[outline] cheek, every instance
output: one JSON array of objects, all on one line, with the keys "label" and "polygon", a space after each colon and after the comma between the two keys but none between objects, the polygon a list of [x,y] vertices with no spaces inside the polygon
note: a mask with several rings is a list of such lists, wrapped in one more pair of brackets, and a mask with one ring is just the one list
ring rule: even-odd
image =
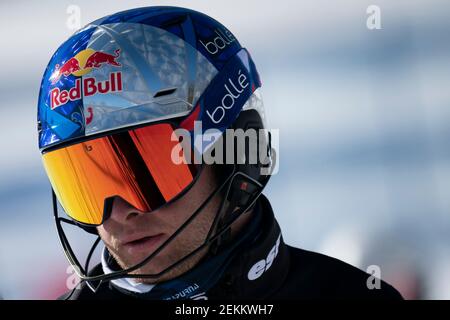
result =
[{"label": "cheek", "polygon": [[179,199],[174,202],[164,209],[160,211],[156,212],[159,218],[169,225],[173,227],[178,227],[190,217],[194,212],[201,204],[202,199],[199,199],[199,196],[195,189],[191,190]]},{"label": "cheek", "polygon": [[189,217],[191,210],[189,205],[181,205],[175,202],[170,208],[170,209],[155,213],[157,215],[158,219],[165,227],[166,231],[170,233],[173,232],[181,226],[186,220]]},{"label": "cheek", "polygon": [[97,227],[97,231],[103,242],[107,243],[105,244],[110,244],[111,242],[111,236],[105,229],[103,225]]},{"label": "cheek", "polygon": [[[162,212],[161,218],[170,223],[179,225],[188,219],[204,202],[215,188],[215,186],[212,182],[205,178],[203,178],[196,182],[196,184],[183,196],[178,200],[171,204],[170,209]],[[209,211],[216,201],[218,197],[216,196],[211,199],[211,201],[204,207],[203,211]],[[199,216],[205,215],[205,212],[200,212],[196,219],[200,218]]]},{"label": "cheek", "polygon": [[97,230],[99,234],[102,238],[106,238],[110,239],[118,235],[122,234],[124,230],[124,226],[112,219],[111,218],[106,220],[103,224],[97,227]]}]

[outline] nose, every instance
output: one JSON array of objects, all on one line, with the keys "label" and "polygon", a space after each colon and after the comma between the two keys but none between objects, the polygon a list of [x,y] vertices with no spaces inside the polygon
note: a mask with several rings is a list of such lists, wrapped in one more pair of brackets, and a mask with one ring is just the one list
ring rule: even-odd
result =
[{"label": "nose", "polygon": [[108,218],[117,222],[123,224],[129,223],[143,212],[136,208],[120,197],[115,197],[113,200],[110,214]]}]

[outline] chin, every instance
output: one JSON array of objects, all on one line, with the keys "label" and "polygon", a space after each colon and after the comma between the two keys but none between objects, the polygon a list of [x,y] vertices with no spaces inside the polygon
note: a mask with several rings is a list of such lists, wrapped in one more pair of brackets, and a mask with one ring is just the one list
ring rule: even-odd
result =
[{"label": "chin", "polygon": [[[157,257],[151,259],[151,261],[146,264],[135,271],[132,273],[139,274],[155,274],[159,273],[168,267],[170,264],[161,257],[157,256]],[[138,259],[135,257],[132,259],[127,260],[127,263],[123,264],[123,263],[120,264],[122,268],[130,268],[143,261],[148,255],[146,256],[141,257]]]}]

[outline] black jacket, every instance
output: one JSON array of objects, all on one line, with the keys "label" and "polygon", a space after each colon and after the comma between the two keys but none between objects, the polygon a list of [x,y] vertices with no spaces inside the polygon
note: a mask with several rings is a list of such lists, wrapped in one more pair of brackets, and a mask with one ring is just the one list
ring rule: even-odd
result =
[{"label": "black jacket", "polygon": [[[398,300],[402,298],[398,291],[388,284],[382,281],[379,289],[369,289],[367,283],[370,275],[342,261],[320,254],[292,247],[284,243],[279,226],[274,216],[269,201],[262,195],[259,201],[262,210],[263,220],[261,224],[263,229],[259,236],[252,243],[250,248],[235,256],[216,285],[200,297],[200,299],[270,299],[279,300],[302,299],[391,299]],[[128,299],[139,298],[139,296],[127,294],[110,283],[104,283],[95,294],[84,284],[72,294],[68,293],[60,299],[82,300],[91,299]],[[97,264],[92,273],[97,274],[102,272],[101,266]]]}]

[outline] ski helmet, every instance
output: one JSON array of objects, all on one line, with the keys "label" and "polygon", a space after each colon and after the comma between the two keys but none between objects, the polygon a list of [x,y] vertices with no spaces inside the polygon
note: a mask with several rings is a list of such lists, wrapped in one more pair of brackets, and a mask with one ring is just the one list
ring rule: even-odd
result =
[{"label": "ski helmet", "polygon": [[[44,72],[38,102],[38,126],[39,146],[46,171],[52,186],[55,217],[58,232],[67,257],[83,280],[101,280],[134,276],[129,273],[149,261],[150,257],[132,268],[100,277],[89,277],[87,267],[81,266],[64,233],[61,222],[74,224],[95,234],[95,226],[101,225],[108,217],[115,197],[120,197],[142,211],[149,212],[176,200],[194,184],[202,166],[189,161],[173,162],[173,151],[180,142],[176,133],[177,128],[186,130],[192,137],[190,146],[195,154],[202,154],[210,149],[214,141],[196,143],[195,122],[201,123],[200,134],[206,134],[212,130],[221,134],[228,128],[263,129],[265,124],[262,100],[260,92],[261,81],[250,54],[227,28],[207,15],[189,9],[174,7],[145,7],[121,12],[96,20],[75,33],[57,49]],[[255,165],[243,164],[235,165],[220,187],[234,206],[246,211],[254,202],[269,178],[260,175],[261,163]],[[233,221],[218,211],[217,223],[223,225],[222,231]],[[60,218],[57,208],[57,199],[70,219]],[[267,154],[271,157],[270,139],[265,139]],[[207,239],[210,244],[224,235],[218,233],[216,238]]]}]

